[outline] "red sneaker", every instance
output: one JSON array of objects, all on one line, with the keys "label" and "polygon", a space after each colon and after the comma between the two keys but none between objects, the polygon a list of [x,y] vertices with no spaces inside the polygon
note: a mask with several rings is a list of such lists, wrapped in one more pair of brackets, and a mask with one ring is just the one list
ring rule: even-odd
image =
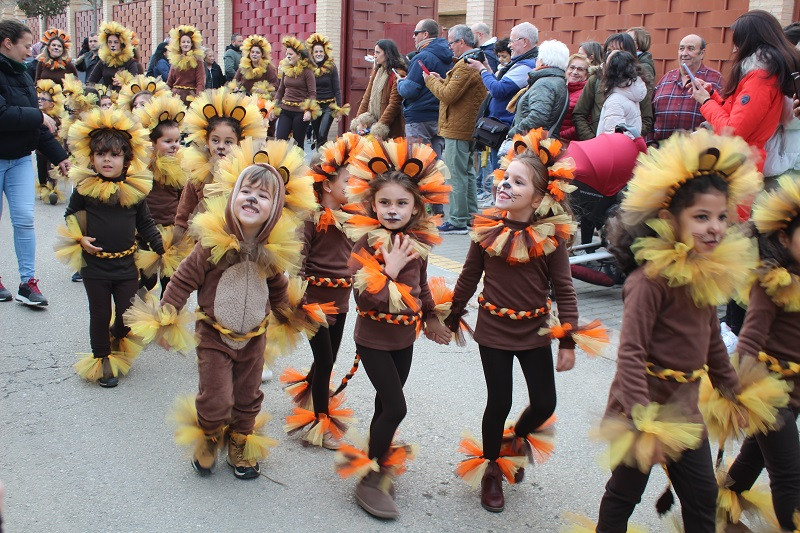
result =
[{"label": "red sneaker", "polygon": [[3,286],[2,282],[0,277],[0,302],[5,301],[10,301],[12,298],[11,292],[6,288]]},{"label": "red sneaker", "polygon": [[48,301],[42,294],[38,287],[38,279],[31,278],[24,284],[20,284],[16,300],[17,301],[26,305],[36,307],[48,306]]}]

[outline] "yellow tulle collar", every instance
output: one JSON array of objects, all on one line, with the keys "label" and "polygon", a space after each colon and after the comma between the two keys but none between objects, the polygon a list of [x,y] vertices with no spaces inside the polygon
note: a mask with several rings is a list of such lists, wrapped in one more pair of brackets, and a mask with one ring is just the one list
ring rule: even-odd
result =
[{"label": "yellow tulle collar", "polygon": [[325,207],[321,207],[313,213],[313,220],[317,231],[326,231],[332,226],[341,232],[346,233],[345,227],[353,216],[353,214],[343,211],[339,209],[335,210]]},{"label": "yellow tulle collar", "polygon": [[179,150],[175,156],[155,156],[151,167],[153,172],[153,178],[154,182],[166,188],[181,189],[186,185],[188,178],[187,172],[182,166],[182,152]]},{"label": "yellow tulle collar", "polygon": [[285,58],[279,62],[279,68],[282,75],[290,77],[297,77],[301,75],[303,71],[306,67],[306,61],[300,58],[295,65],[291,65]]},{"label": "yellow tulle collar", "polygon": [[216,266],[223,260],[229,265],[246,260],[254,261],[267,277],[285,272],[293,274],[299,270],[301,261],[303,244],[299,234],[303,222],[295,217],[280,217],[264,243],[248,244],[240,240],[228,226],[225,215],[225,211],[228,201],[228,194],[204,199],[205,211],[199,212],[190,221],[190,232],[202,246],[210,251],[209,261]]},{"label": "yellow tulle collar", "polygon": [[188,180],[199,187],[212,182],[214,177],[214,164],[206,147],[189,146],[183,153],[182,162],[182,166],[186,171],[188,175]]},{"label": "yellow tulle collar", "polygon": [[796,274],[789,272],[786,268],[768,264],[764,264],[759,270],[759,282],[776,305],[788,312],[796,312],[800,311],[800,277]]},{"label": "yellow tulle collar", "polygon": [[320,77],[329,73],[333,70],[334,64],[333,60],[328,57],[327,56],[322,65],[317,65],[315,62],[312,67],[315,77]]},{"label": "yellow tulle collar", "polygon": [[510,264],[527,263],[533,258],[545,256],[556,250],[560,241],[568,241],[577,230],[576,222],[567,214],[556,215],[540,219],[531,224],[509,221],[505,218],[507,213],[497,209],[489,209],[475,216],[473,223],[472,240],[481,246],[489,255],[502,257]]},{"label": "yellow tulle collar", "polygon": [[181,71],[196,69],[198,64],[203,62],[205,54],[202,49],[194,48],[186,54],[172,50],[168,50],[166,55],[171,67]]},{"label": "yellow tulle collar", "polygon": [[98,55],[101,61],[107,65],[114,68],[122,67],[124,65],[130,60],[132,59],[134,54],[132,46],[128,45],[124,46],[115,54],[110,51],[107,46],[101,46],[98,51]]},{"label": "yellow tulle collar", "polygon": [[636,239],[631,247],[634,257],[652,280],[661,277],[667,280],[669,287],[686,286],[694,302],[698,307],[709,305],[720,305],[727,302],[736,294],[737,290],[746,284],[758,261],[757,250],[754,240],[744,236],[738,228],[734,227],[729,229],[725,237],[712,253],[706,254],[699,254],[693,251],[693,242],[685,243],[676,239],[672,226],[666,220],[650,219],[647,224],[657,233],[657,237],[641,237]]},{"label": "yellow tulle collar", "polygon": [[261,59],[258,66],[254,67],[253,68],[251,59],[248,57],[243,57],[240,63],[239,67],[245,79],[251,80],[254,79],[259,79],[265,75],[269,66],[271,65],[271,61],[268,59]]},{"label": "yellow tulle collar", "polygon": [[[78,193],[106,204],[117,205],[124,207],[131,207],[142,201],[152,189],[153,181],[151,172],[145,168],[130,168],[122,181],[110,181],[99,175],[92,169],[76,165],[72,165],[69,175]],[[133,163],[132,167],[139,166]]]},{"label": "yellow tulle collar", "polygon": [[382,245],[390,248],[394,235],[399,233],[411,237],[414,249],[419,255],[422,260],[426,259],[433,245],[439,244],[442,240],[438,233],[437,227],[434,218],[426,217],[421,218],[413,227],[407,228],[402,232],[392,232],[383,227],[377,219],[365,215],[358,214],[350,216],[344,231],[351,240],[357,241],[367,234],[369,246],[376,250]]}]

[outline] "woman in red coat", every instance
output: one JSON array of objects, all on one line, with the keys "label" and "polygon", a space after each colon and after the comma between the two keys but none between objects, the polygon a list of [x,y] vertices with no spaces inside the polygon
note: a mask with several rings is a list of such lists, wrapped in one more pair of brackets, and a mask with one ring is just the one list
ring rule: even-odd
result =
[{"label": "woman in red coat", "polygon": [[572,119],[572,113],[576,103],[581,94],[589,76],[590,61],[584,54],[577,53],[570,56],[566,74],[569,98],[569,105],[562,123],[559,136],[563,139],[570,140],[578,140],[577,132]]},{"label": "woman in red coat", "polygon": [[729,131],[742,138],[761,155],[757,170],[763,171],[765,154],[764,145],[777,129],[784,103],[784,96],[791,97],[794,93],[791,73],[800,70],[800,54],[785,37],[777,19],[767,11],[753,10],[742,15],[732,24],[734,52],[734,63],[722,94],[712,91],[710,84],[695,83],[693,97],[701,104],[700,111],[718,134]]}]

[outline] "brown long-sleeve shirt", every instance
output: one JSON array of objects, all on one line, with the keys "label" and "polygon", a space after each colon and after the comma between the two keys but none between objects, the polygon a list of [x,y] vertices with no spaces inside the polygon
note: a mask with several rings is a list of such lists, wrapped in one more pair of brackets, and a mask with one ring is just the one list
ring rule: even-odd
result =
[{"label": "brown long-sleeve shirt", "polygon": [[[357,344],[374,349],[388,351],[402,349],[412,345],[417,337],[415,325],[402,325],[373,320],[367,317],[357,316],[354,335]],[[434,307],[433,301],[427,280],[427,259],[418,258],[406,264],[393,281],[409,285],[411,294],[417,301],[422,311],[424,320]],[[388,281],[384,288],[376,294],[354,290],[354,296],[359,310],[366,312],[371,310],[381,313],[390,313]],[[354,254],[363,249],[374,252],[367,242],[368,236],[364,235],[353,247]],[[411,309],[407,308],[398,313],[412,315]]]},{"label": "brown long-sleeve shirt", "polygon": [[623,414],[629,416],[634,405],[648,405],[651,401],[662,404],[677,403],[682,406],[685,415],[692,421],[700,422],[701,418],[697,404],[700,381],[680,383],[660,379],[646,374],[646,364],[651,362],[660,367],[689,373],[708,365],[708,374],[715,388],[735,394],[740,393],[740,385],[721,337],[715,306],[696,307],[687,287],[669,287],[667,280],[661,277],[654,279],[648,277],[641,267],[629,274],[623,288],[624,308],[617,363],[617,372],[611,386],[605,415]]},{"label": "brown long-sleeve shirt", "polygon": [[[275,100],[277,105],[282,108],[281,102],[285,101],[287,102],[302,103],[305,99],[316,100],[316,79],[311,68],[304,68],[300,76],[292,77],[284,75],[280,81]],[[299,111],[300,107],[290,106],[286,106],[286,110],[293,111]]]},{"label": "brown long-sleeve shirt", "polygon": [[176,189],[164,186],[158,183],[154,182],[152,189],[146,198],[147,204],[154,222],[165,226],[174,224],[179,201],[182,193],[182,189]]},{"label": "brown long-sleeve shirt", "polygon": [[[578,315],[577,299],[572,282],[567,249],[565,243],[561,242],[554,252],[539,258],[532,258],[528,263],[510,264],[503,257],[489,255],[478,243],[472,242],[454,291],[452,315],[459,316],[474,293],[483,273],[484,277],[483,296],[488,303],[518,311],[530,311],[544,307],[547,301],[552,280],[557,300],[559,320],[564,324],[577,325]],[[548,345],[551,341],[550,337],[537,334],[539,329],[547,326],[548,313],[536,318],[516,320],[491,314],[488,310],[480,306],[474,336],[475,341],[482,345],[498,349],[511,351],[528,350]],[[526,223],[506,220],[504,224],[512,230],[521,230],[527,227]],[[560,339],[560,348],[574,348],[575,342],[568,336]]]},{"label": "brown long-sleeve shirt", "polygon": [[197,207],[202,201],[204,197],[203,192],[204,184],[198,185],[190,180],[183,189],[180,195],[174,220],[175,225],[187,230],[189,220],[194,213]]},{"label": "brown long-sleeve shirt", "polygon": [[66,74],[72,74],[78,77],[78,72],[76,67],[72,62],[68,62],[64,68],[54,69],[47,68],[42,62],[39,62],[36,69],[35,76],[35,81],[43,79],[49,79],[60,85],[63,85],[63,81]]},{"label": "brown long-sleeve shirt", "polygon": [[[771,356],[790,362],[800,363],[800,312],[791,312],[785,311],[774,302],[757,281],[750,290],[750,299],[746,317],[738,339],[737,350],[740,355],[750,355],[756,357],[761,350]],[[800,408],[800,374],[790,377],[786,377],[787,381],[794,383],[794,387],[790,394],[790,405],[795,408]]]},{"label": "brown long-sleeve shirt", "polygon": [[245,77],[241,69],[237,69],[234,79],[238,84],[240,84],[247,94],[250,94],[253,86],[260,81],[266,81],[275,87],[278,87],[279,82],[276,69],[272,64],[268,65],[264,74],[257,78],[249,79]]},{"label": "brown long-sleeve shirt", "polygon": [[[353,248],[353,242],[340,230],[332,225],[325,230],[317,231],[314,221],[306,221],[304,229],[303,265],[300,272],[300,276],[314,276],[318,278],[351,278],[352,272],[349,266],[350,255]],[[337,307],[339,313],[348,313],[350,297],[352,291],[352,287],[336,287],[316,286],[309,282],[306,292],[306,298],[309,303],[326,303],[332,301]]]},{"label": "brown long-sleeve shirt", "polygon": [[170,88],[177,95],[186,103],[186,98],[190,95],[197,95],[205,90],[206,72],[203,61],[199,61],[197,65],[194,69],[188,69],[180,70],[174,67],[170,69],[166,83]]}]

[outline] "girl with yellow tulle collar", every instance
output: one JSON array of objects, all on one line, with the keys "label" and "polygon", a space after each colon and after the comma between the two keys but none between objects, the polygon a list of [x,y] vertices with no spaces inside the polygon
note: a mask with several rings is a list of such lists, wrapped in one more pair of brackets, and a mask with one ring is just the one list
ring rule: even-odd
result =
[{"label": "girl with yellow tulle collar", "polygon": [[171,67],[166,82],[170,88],[184,103],[188,103],[192,98],[205,90],[206,74],[204,63],[205,52],[202,46],[202,37],[200,32],[196,27],[189,25],[181,25],[170,30],[166,54]]},{"label": "girl with yellow tulle collar", "polygon": [[[793,519],[800,510],[800,443],[796,424],[800,405],[800,354],[797,348],[800,344],[800,182],[797,177],[785,175],[778,179],[776,185],[755,199],[751,219],[757,230],[761,263],[749,293],[747,314],[738,338],[737,351],[741,358],[757,362],[755,371],[770,372],[781,377],[789,394],[770,420],[745,440],[735,461],[720,478],[720,524],[739,522],[740,509],[752,507],[748,502],[759,501],[752,495],[763,494],[766,505],[754,508],[776,529],[791,530],[799,523]],[[767,470],[770,480],[771,497],[753,484],[763,468]],[[718,400],[709,405],[708,411],[719,413]]]},{"label": "girl with yellow tulle collar", "polygon": [[281,41],[284,48],[285,57],[281,60],[279,67],[280,83],[275,98],[276,105],[269,115],[270,120],[278,119],[276,125],[276,139],[288,139],[291,135],[299,147],[304,147],[305,133],[309,122],[320,116],[321,112],[317,100],[315,76],[308,62],[308,52],[303,42],[293,36],[284,36]]},{"label": "girl with yellow tulle collar", "polygon": [[275,93],[278,83],[278,76],[276,68],[272,63],[271,52],[272,48],[268,40],[260,35],[251,35],[245,39],[241,48],[242,52],[242,57],[234,78],[234,83],[248,94],[255,93],[257,88],[259,93],[271,98]]},{"label": "girl with yellow tulle collar", "polygon": [[[623,288],[624,309],[617,360],[617,371],[609,392],[606,412],[596,435],[611,443],[606,458],[612,470],[599,510],[598,531],[623,531],[643,491],[653,464],[663,464],[681,503],[683,520],[686,531],[715,531],[717,487],[708,438],[697,400],[707,398],[700,384],[706,378],[729,409],[718,409],[719,420],[705,419],[709,432],[724,441],[721,428],[733,428],[737,436],[748,419],[751,428],[760,426],[759,415],[774,409],[772,392],[780,391],[780,383],[766,373],[752,375],[750,364],[731,362],[721,337],[716,307],[730,299],[748,278],[756,260],[755,243],[729,224],[735,219],[736,207],[758,190],[762,181],[746,143],[737,137],[721,137],[702,130],[692,134],[677,134],[639,159],[618,214],[609,221],[610,250],[628,276]],[[657,504],[660,513],[666,513],[674,499],[669,487]]]},{"label": "girl with yellow tulle collar", "polygon": [[[495,175],[497,188],[496,208],[475,216],[472,243],[454,291],[448,325],[456,332],[467,305],[483,276],[483,292],[478,296],[479,312],[473,337],[478,343],[487,385],[487,401],[483,418],[483,446],[474,438],[463,439],[460,449],[469,456],[457,467],[457,473],[473,486],[481,485],[481,504],[487,510],[497,512],[504,508],[503,477],[511,484],[521,480],[526,463],[535,457],[542,462],[552,450],[551,434],[556,400],[555,380],[551,347],[552,339],[559,339],[556,371],[567,371],[573,367],[575,342],[595,353],[608,338],[599,323],[578,328],[578,309],[569,266],[567,246],[576,230],[566,195],[576,188],[571,184],[574,163],[563,155],[561,142],[547,137],[545,130],[536,129],[523,136],[518,134]],[[528,388],[530,405],[510,428],[504,428],[511,404],[512,368],[515,357],[519,360]],[[549,296],[551,283],[557,297],[559,318],[555,317]]]}]

